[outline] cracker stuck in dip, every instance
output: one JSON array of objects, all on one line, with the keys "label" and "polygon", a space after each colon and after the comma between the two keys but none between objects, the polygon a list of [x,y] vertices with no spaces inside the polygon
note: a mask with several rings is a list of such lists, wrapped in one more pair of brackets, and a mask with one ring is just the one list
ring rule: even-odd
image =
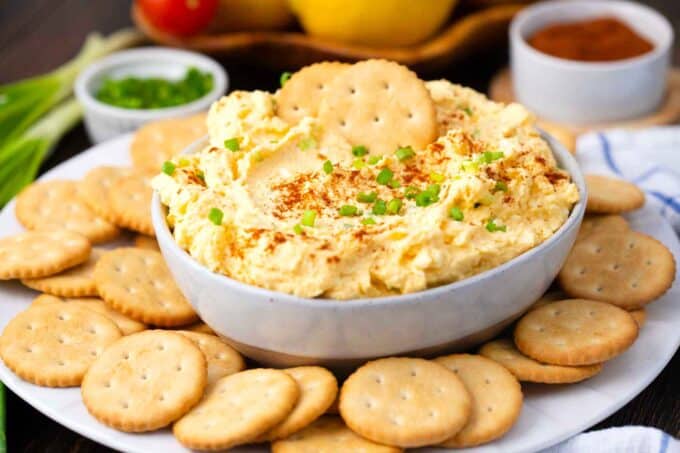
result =
[{"label": "cracker stuck in dip", "polygon": [[[443,81],[421,82],[409,71],[389,62],[358,63],[352,78],[334,80],[319,88],[319,113],[288,122],[277,114],[279,93],[237,91],[213,104],[208,117],[210,144],[195,154],[180,155],[167,162],[152,184],[168,209],[167,220],[177,244],[209,269],[245,283],[298,296],[343,299],[373,297],[414,292],[463,279],[500,265],[548,239],[564,223],[579,195],[568,174],[558,168],[548,145],[533,126],[534,118],[523,106],[495,104],[477,92]],[[348,102],[330,113],[324,92],[347,87]],[[410,141],[405,133],[416,120],[421,124]],[[349,81],[357,79],[355,71],[367,71],[356,89]],[[370,110],[372,124],[355,119]],[[337,124],[327,124],[327,118],[340,118]],[[380,96],[370,91],[374,88],[386,90]],[[422,132],[432,126],[433,137]],[[389,124],[379,123],[390,114]],[[377,77],[373,85],[364,78]],[[342,125],[345,117],[355,123]],[[399,137],[398,145],[392,145],[393,137]],[[311,86],[309,96],[318,96]],[[391,146],[390,152],[377,152]]]}]

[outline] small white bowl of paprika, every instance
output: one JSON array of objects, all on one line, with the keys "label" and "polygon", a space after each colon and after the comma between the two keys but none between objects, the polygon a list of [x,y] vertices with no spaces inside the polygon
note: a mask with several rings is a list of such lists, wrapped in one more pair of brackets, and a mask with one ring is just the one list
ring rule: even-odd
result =
[{"label": "small white bowl of paprika", "polygon": [[512,22],[510,32],[512,79],[516,99],[541,117],[553,121],[577,125],[602,123],[637,118],[656,110],[664,98],[673,40],[673,29],[665,17],[649,7],[633,2],[621,0],[555,0],[537,4],[522,11]]},{"label": "small white bowl of paprika", "polygon": [[91,65],[80,74],[75,85],[75,93],[84,110],[85,127],[92,142],[98,143],[135,130],[147,122],[163,119],[188,116],[207,110],[211,104],[222,96],[228,88],[228,77],[226,71],[215,60],[197,53],[174,49],[149,47],[117,52]]}]

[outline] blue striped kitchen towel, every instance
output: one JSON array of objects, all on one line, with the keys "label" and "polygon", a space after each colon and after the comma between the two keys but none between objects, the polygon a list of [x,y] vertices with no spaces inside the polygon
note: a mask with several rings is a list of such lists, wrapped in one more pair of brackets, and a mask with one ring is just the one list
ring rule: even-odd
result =
[{"label": "blue striped kitchen towel", "polygon": [[576,436],[551,448],[541,451],[541,453],[680,453],[680,442],[669,434],[654,428],[638,426],[625,426],[584,433]]},{"label": "blue striped kitchen towel", "polygon": [[677,232],[680,233],[680,126],[668,126],[635,131],[625,130],[616,130],[588,133],[578,138],[577,145],[577,159],[585,173],[609,175],[629,180],[642,188],[647,194],[647,203],[651,203],[658,207],[660,213],[669,220]]}]

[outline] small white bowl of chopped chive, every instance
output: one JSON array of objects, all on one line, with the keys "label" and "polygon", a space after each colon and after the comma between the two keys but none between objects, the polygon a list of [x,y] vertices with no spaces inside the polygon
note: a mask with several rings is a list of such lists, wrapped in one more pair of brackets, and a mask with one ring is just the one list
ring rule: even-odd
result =
[{"label": "small white bowl of chopped chive", "polygon": [[118,135],[133,131],[149,121],[188,116],[205,110],[225,93],[228,87],[228,75],[221,65],[214,60],[198,53],[174,49],[149,47],[130,50],[115,53],[91,65],[80,74],[75,84],[75,93],[84,110],[85,126],[92,142],[97,143],[108,140]]}]

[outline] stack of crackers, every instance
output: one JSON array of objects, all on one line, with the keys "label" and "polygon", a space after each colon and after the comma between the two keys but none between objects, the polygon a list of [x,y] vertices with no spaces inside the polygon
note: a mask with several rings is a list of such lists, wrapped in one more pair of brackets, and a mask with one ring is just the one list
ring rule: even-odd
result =
[{"label": "stack of crackers", "polygon": [[[180,443],[197,450],[220,450],[243,444],[270,442],[274,452],[333,451],[395,452],[428,445],[461,448],[492,442],[510,430],[520,415],[523,398],[520,381],[562,385],[582,381],[599,373],[604,364],[634,344],[645,318],[645,306],[663,294],[672,284],[676,268],[672,254],[656,239],[631,230],[621,214],[642,207],[645,195],[632,184],[600,176],[589,176],[587,214],[576,242],[552,290],[532,306],[507,335],[482,345],[477,354],[454,354],[431,359],[399,357],[378,359],[362,365],[339,386],[336,376],[324,367],[308,366],[279,370],[247,367],[242,356],[200,321],[176,286],[154,241],[149,210],[151,191],[147,179],[168,157],[205,133],[202,119],[193,118],[149,124],[136,135],[132,150],[135,168],[101,167],[91,170],[82,181],[48,181],[35,183],[17,196],[16,217],[30,231],[0,240],[0,280],[16,279],[43,294],[8,324],[0,337],[0,357],[11,370],[27,382],[50,387],[80,386],[85,407],[103,424],[125,432],[145,432],[170,427]],[[134,246],[92,246],[116,240],[126,229],[135,233]],[[293,79],[287,90],[296,91]]]}]

